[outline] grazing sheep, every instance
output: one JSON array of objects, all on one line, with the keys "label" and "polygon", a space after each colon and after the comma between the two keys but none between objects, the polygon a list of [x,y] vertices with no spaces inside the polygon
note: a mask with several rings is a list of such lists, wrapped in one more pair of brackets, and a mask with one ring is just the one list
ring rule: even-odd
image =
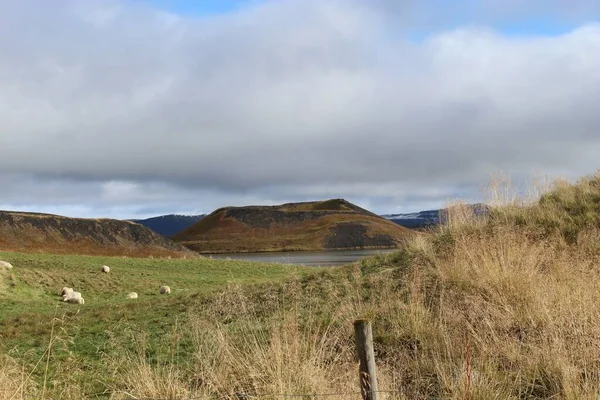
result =
[{"label": "grazing sheep", "polygon": [[74,292],[73,288],[65,287],[63,287],[59,295],[64,297],[66,295]]},{"label": "grazing sheep", "polygon": [[82,296],[80,292],[73,291],[71,292],[66,293],[68,294],[63,295],[63,301],[73,303],[72,299],[73,300],[75,300],[81,298],[82,298]]},{"label": "grazing sheep", "polygon": [[170,294],[171,290],[169,286],[161,286],[159,290],[160,294]]},{"label": "grazing sheep", "polygon": [[104,273],[108,273],[110,272],[110,268],[108,266],[104,265],[103,267],[102,265],[101,271]]},{"label": "grazing sheep", "polygon": [[138,294],[136,292],[132,292],[127,295],[127,299],[136,299],[138,298]]},{"label": "grazing sheep", "polygon": [[63,300],[71,304],[85,304],[84,298],[80,296],[78,297],[70,297],[65,300]]},{"label": "grazing sheep", "polygon": [[8,262],[4,261],[0,261],[0,267],[4,267],[8,269],[12,269],[14,267]]}]

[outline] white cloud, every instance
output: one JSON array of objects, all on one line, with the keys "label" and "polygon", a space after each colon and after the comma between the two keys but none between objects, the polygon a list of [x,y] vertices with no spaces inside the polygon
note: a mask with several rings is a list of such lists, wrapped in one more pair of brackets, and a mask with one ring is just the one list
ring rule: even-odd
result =
[{"label": "white cloud", "polygon": [[[382,211],[434,205],[458,194],[475,199],[478,188],[493,171],[579,175],[593,172],[597,167],[594,155],[600,151],[600,116],[594,108],[600,99],[600,24],[590,23],[557,37],[508,37],[486,27],[469,27],[435,33],[416,44],[404,38],[396,28],[407,20],[381,0],[367,10],[363,3],[335,1],[273,1],[221,16],[198,18],[173,15],[137,4],[119,1],[53,2],[31,0],[0,3],[0,113],[0,181],[12,189],[0,192],[0,203],[9,206],[69,207],[114,214],[121,205],[138,214],[148,210],[159,212],[208,211],[222,205],[347,197]],[[411,15],[408,2],[401,9]]]}]

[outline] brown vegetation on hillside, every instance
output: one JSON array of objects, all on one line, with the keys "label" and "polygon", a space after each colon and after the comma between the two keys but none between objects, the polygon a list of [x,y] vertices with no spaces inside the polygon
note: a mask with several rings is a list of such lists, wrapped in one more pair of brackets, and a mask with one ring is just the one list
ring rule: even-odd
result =
[{"label": "brown vegetation on hillside", "polygon": [[223,253],[273,251],[286,251],[393,248],[397,247],[413,232],[394,223],[341,199],[334,199],[320,202],[290,203],[277,206],[263,206],[229,207],[218,209],[191,227],[175,235],[173,239],[196,251],[203,253]]},{"label": "brown vegetation on hillside", "polygon": [[195,253],[141,225],[130,222],[111,219],[93,219],[71,218],[48,214],[0,211],[0,250],[60,254],[76,254],[122,256],[145,257],[151,256],[158,257],[194,257]]}]

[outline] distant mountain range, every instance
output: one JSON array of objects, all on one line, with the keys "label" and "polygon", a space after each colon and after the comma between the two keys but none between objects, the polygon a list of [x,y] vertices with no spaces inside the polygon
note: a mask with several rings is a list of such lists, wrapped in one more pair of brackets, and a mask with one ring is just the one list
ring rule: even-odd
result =
[{"label": "distant mountain range", "polygon": [[170,214],[144,219],[134,219],[130,221],[140,224],[154,231],[155,232],[167,237],[171,237],[180,232],[186,229],[197,222],[203,219],[207,214],[195,215],[186,215]]},{"label": "distant mountain range", "polygon": [[428,227],[426,226],[436,225],[440,223],[440,209],[436,210],[427,210],[418,212],[410,213],[386,214],[381,216],[400,225],[405,227],[414,229]]},{"label": "distant mountain range", "polygon": [[[381,216],[402,226],[414,229],[423,228],[439,224],[444,220],[447,209],[428,210],[411,213],[385,214]],[[485,215],[488,211],[488,207],[481,203],[476,203],[467,205],[473,208],[475,215]]]}]

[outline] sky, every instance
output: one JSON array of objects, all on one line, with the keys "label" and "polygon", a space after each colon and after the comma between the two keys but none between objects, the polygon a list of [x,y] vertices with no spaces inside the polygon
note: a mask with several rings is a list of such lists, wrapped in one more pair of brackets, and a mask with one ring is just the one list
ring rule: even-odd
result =
[{"label": "sky", "polygon": [[164,214],[200,214],[222,207],[343,198],[378,213],[401,213],[442,207],[452,200],[482,201],[482,190],[494,175],[503,174],[520,183],[539,177],[576,179],[600,169],[600,2],[593,0],[163,0],[0,0],[0,209],[45,212],[76,217],[142,218]]}]

